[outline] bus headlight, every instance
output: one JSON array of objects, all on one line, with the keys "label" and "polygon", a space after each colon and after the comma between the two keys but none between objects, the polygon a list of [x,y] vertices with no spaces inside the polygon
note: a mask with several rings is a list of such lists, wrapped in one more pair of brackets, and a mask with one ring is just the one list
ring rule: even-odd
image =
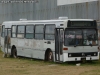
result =
[{"label": "bus headlight", "polygon": [[69,54],[69,57],[71,57],[71,54]]},{"label": "bus headlight", "polygon": [[96,53],[94,53],[94,55],[95,57]]}]

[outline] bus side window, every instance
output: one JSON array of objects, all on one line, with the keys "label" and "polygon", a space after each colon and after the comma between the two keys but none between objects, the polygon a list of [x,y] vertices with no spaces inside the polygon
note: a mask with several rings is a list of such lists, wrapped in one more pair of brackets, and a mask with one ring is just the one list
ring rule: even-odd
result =
[{"label": "bus side window", "polygon": [[12,28],[12,35],[11,33],[12,37],[11,35],[12,38],[16,37],[16,26],[13,25]]},{"label": "bus side window", "polygon": [[48,40],[54,40],[54,36],[55,28],[55,24],[46,24],[45,27],[45,39]]},{"label": "bus side window", "polygon": [[24,38],[25,28],[25,26],[18,26],[17,31],[17,37],[20,38]]},{"label": "bus side window", "polygon": [[26,32],[25,30],[26,34],[25,32],[25,38],[30,39],[32,39],[34,36],[34,26],[32,25],[28,26],[30,25],[26,26]]},{"label": "bus side window", "polygon": [[35,25],[35,39],[44,39],[44,25],[40,24],[41,25]]}]

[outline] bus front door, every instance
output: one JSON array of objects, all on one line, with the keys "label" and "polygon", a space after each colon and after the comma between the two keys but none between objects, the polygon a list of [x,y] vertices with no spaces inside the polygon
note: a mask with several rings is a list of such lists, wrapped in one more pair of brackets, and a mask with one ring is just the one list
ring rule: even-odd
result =
[{"label": "bus front door", "polygon": [[11,52],[11,39],[10,41],[11,35],[11,29],[5,29],[5,33],[4,37],[5,35],[4,40],[4,50],[5,56],[4,54],[5,58],[9,52],[10,50]]},{"label": "bus front door", "polygon": [[63,42],[63,36],[64,30],[60,28],[56,28],[55,33],[55,61],[57,62],[61,62],[62,60],[62,54]]}]

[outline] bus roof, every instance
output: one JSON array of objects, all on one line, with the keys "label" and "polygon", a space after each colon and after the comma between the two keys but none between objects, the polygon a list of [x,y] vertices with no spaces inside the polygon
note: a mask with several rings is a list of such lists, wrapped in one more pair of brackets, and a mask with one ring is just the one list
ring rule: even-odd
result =
[{"label": "bus roof", "polygon": [[[70,20],[71,21],[93,21],[93,19],[68,19],[62,20],[56,19],[58,20],[30,20],[20,21],[6,21],[2,23],[18,23],[19,22],[19,23],[28,22],[61,22]],[[2,25],[3,25],[4,24],[2,24]]]},{"label": "bus roof", "polygon": [[23,24],[27,23],[25,24],[30,23],[56,23],[61,22],[74,21],[93,21],[93,19],[68,19],[62,20],[56,19],[58,20],[31,20],[19,21],[6,21],[1,24],[6,26],[4,27],[7,28],[11,28],[12,25]]}]

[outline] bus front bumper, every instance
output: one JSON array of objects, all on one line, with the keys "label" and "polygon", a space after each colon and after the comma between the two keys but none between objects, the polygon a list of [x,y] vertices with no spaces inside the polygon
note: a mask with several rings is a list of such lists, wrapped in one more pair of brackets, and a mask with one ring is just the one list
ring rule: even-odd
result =
[{"label": "bus front bumper", "polygon": [[88,60],[86,61],[91,60],[98,60],[100,59],[96,56],[94,57],[78,57],[68,58],[67,62],[68,61],[77,61]]},{"label": "bus front bumper", "polygon": [[63,56],[63,62],[72,61],[78,61],[87,60],[85,61],[92,60],[99,60],[99,52],[97,52],[97,55],[93,56],[86,56],[74,57],[69,56],[69,54],[68,53],[64,53]]}]

